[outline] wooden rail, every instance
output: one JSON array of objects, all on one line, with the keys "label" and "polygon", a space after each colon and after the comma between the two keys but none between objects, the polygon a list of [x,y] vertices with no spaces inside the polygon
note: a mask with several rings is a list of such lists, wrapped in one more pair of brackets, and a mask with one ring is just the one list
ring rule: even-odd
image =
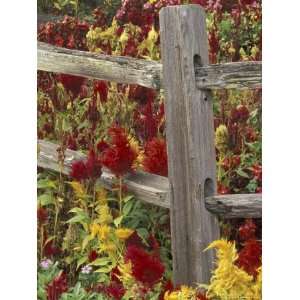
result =
[{"label": "wooden rail", "polygon": [[[234,218],[261,218],[262,212],[261,194],[239,194],[235,195],[218,195],[210,197],[206,197],[205,203],[208,210],[213,213],[227,219]],[[137,173],[127,175],[124,181],[130,193],[132,193],[140,200],[147,203],[170,209],[169,186],[169,182],[168,178],[140,171],[135,172]],[[39,147],[38,160],[38,166],[47,169],[60,172],[60,167],[58,161],[58,145],[49,141],[39,140],[38,143]],[[61,170],[64,175],[69,175],[71,167],[71,165],[74,161],[86,159],[86,155],[78,151],[67,149],[65,153],[65,157],[63,169]],[[111,189],[114,181],[114,175],[107,170],[104,170],[102,176],[98,179],[106,188]]]},{"label": "wooden rail", "polygon": [[[42,42],[38,42],[38,70],[76,75],[94,79],[115,81],[120,83],[133,84],[138,84],[145,87],[156,89],[162,88],[162,64],[158,62],[127,57],[103,55],[84,51],[72,50],[53,46]],[[195,65],[196,86],[200,89],[245,88],[257,88],[261,86],[261,62],[243,62],[209,65],[201,67],[196,60]]]}]

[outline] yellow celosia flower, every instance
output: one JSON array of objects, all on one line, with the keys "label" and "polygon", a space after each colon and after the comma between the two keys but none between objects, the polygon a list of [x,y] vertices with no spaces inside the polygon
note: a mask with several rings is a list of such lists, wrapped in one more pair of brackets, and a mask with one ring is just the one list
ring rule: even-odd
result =
[{"label": "yellow celosia flower", "polygon": [[107,191],[103,188],[99,188],[101,189],[97,190],[97,198],[98,202],[102,205],[107,204]]},{"label": "yellow celosia flower", "polygon": [[130,261],[128,263],[124,263],[124,262],[119,263],[118,268],[118,269],[121,274],[116,276],[126,285],[126,283],[131,281],[133,279],[132,274],[132,265]]},{"label": "yellow celosia flower", "polygon": [[223,239],[212,242],[206,249],[217,248],[217,268],[213,271],[213,275],[211,279],[210,284],[208,287],[207,294],[208,296],[213,298],[218,297],[218,299],[261,299],[259,298],[255,298],[252,288],[254,281],[252,276],[251,276],[243,270],[239,268],[234,264],[238,257],[237,251],[235,247],[235,244]]},{"label": "yellow celosia flower", "polygon": [[147,39],[153,43],[157,43],[156,42],[158,38],[158,34],[154,28],[154,26],[151,27],[153,28],[149,31]]},{"label": "yellow celosia flower", "polygon": [[69,182],[69,183],[73,189],[75,194],[78,198],[83,198],[86,194],[85,190],[82,184],[76,181],[71,181],[73,182]]},{"label": "yellow celosia flower", "polygon": [[118,228],[120,229],[116,229],[115,232],[116,236],[121,240],[125,240],[129,238],[132,235],[134,231],[128,228]]},{"label": "yellow celosia flower", "polygon": [[133,137],[128,136],[129,143],[131,147],[134,151],[136,154],[136,158],[133,164],[133,167],[136,169],[141,166],[144,158],[144,153],[140,148],[138,141]]},{"label": "yellow celosia flower", "polygon": [[165,292],[164,296],[164,300],[179,300],[179,294],[180,292],[178,291],[169,293],[171,292],[168,291],[166,292]]},{"label": "yellow celosia flower", "polygon": [[98,235],[98,236],[101,241],[105,241],[108,237],[111,230],[111,227],[110,227],[105,224],[106,225],[103,225],[99,226]]},{"label": "yellow celosia flower", "polygon": [[183,285],[179,291],[169,292],[168,290],[164,295],[164,300],[190,300],[195,299],[196,295],[196,290],[187,286]]},{"label": "yellow celosia flower", "polygon": [[99,215],[99,223],[103,225],[106,224],[110,224],[113,220],[112,216],[109,209],[108,205],[101,205],[97,210],[97,211]]},{"label": "yellow celosia flower", "polygon": [[224,125],[222,124],[217,127],[215,134],[215,143],[216,147],[221,153],[225,153],[228,147],[228,142],[229,136],[227,127]]},{"label": "yellow celosia flower", "polygon": [[114,243],[110,242],[105,242],[100,245],[100,252],[104,252],[109,254],[110,255],[114,255],[116,253],[117,249],[116,245]]},{"label": "yellow celosia flower", "polygon": [[98,233],[100,228],[99,224],[94,223],[90,225],[91,236],[94,238]]}]

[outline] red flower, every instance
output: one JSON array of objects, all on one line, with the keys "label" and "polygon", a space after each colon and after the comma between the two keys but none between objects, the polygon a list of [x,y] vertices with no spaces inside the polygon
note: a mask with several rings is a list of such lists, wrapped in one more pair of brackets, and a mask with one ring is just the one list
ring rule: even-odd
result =
[{"label": "red flower", "polygon": [[110,146],[103,140],[102,140],[98,142],[96,146],[98,152],[100,153],[102,152]]},{"label": "red flower", "polygon": [[247,240],[255,238],[256,226],[252,219],[247,219],[244,224],[239,227],[239,231],[238,229],[240,239],[244,241]]},{"label": "red flower", "polygon": [[61,294],[67,291],[68,290],[67,279],[66,275],[63,272],[56,276],[50,284],[48,284],[47,289],[47,300],[57,300],[60,298]]},{"label": "red flower", "polygon": [[[61,250],[57,247],[53,245],[53,240],[52,240],[48,242],[44,245],[44,247],[43,252],[46,257],[51,257],[57,255],[61,253]],[[46,236],[45,239],[43,240],[46,240]]]},{"label": "red flower", "polygon": [[96,251],[94,250],[90,251],[90,252],[88,256],[89,262],[91,262],[95,261],[98,257],[98,255]]},{"label": "red flower", "polygon": [[249,117],[249,112],[248,108],[244,105],[239,105],[231,111],[231,120],[234,122],[242,121],[246,121]]},{"label": "red flower", "polygon": [[88,158],[85,164],[87,172],[87,176],[94,179],[101,176],[102,170],[102,165],[100,160],[95,153],[94,150],[90,150],[88,157]]},{"label": "red flower", "polygon": [[166,144],[165,140],[157,138],[153,138],[152,140],[146,143],[145,148],[144,158],[143,162],[144,170],[148,172],[163,176],[168,176],[168,170],[167,153]]},{"label": "red flower", "polygon": [[257,274],[257,270],[261,265],[261,261],[262,247],[260,242],[254,239],[253,239],[246,241],[246,242],[242,250],[240,251],[239,256],[237,261],[237,265],[241,268],[243,268],[246,272],[255,277]]},{"label": "red flower", "polygon": [[227,187],[221,184],[218,184],[218,186],[217,190],[218,194],[228,194],[230,193],[230,189]]},{"label": "red flower", "polygon": [[112,282],[109,286],[105,288],[105,291],[107,295],[111,297],[115,300],[121,300],[125,293],[125,289],[124,288],[121,284],[114,282]]},{"label": "red flower", "polygon": [[144,247],[144,245],[142,240],[139,235],[138,235],[136,231],[134,231],[134,233],[130,235],[130,236],[126,241],[126,247],[132,246],[136,246],[136,247],[140,248]]},{"label": "red flower", "polygon": [[39,223],[41,224],[45,223],[48,219],[48,214],[46,209],[42,207],[39,207],[37,210],[37,218]]},{"label": "red flower", "polygon": [[72,93],[73,97],[76,98],[79,94],[81,90],[81,86],[82,86],[85,80],[86,79],[82,77],[65,74],[61,74],[59,75],[58,76],[58,80],[62,83],[64,87],[67,91]]},{"label": "red flower", "polygon": [[168,280],[169,281],[165,282],[162,290],[159,297],[159,300],[164,300],[164,296],[167,291],[172,291],[174,288],[172,281]]},{"label": "red flower", "polygon": [[137,280],[150,287],[157,283],[162,277],[165,270],[165,268],[159,259],[155,256],[150,255],[144,250],[135,246],[128,246],[125,257],[125,261],[131,260],[132,266],[132,274],[135,278]]},{"label": "red flower", "polygon": [[107,101],[108,89],[107,83],[104,81],[94,81],[94,93],[97,97],[97,94],[99,94],[101,103],[102,102],[106,102]]},{"label": "red flower", "polygon": [[260,165],[256,164],[258,165],[253,165],[252,169],[252,173],[255,179],[259,181],[262,181],[262,169],[261,165]]},{"label": "red flower", "polygon": [[105,149],[102,153],[102,158],[101,160],[104,166],[111,170],[116,176],[121,176],[130,171],[132,171],[132,167],[133,163],[137,156],[137,153],[132,148],[129,143],[124,129],[119,127],[113,127],[109,129],[109,133],[111,138],[111,142],[108,148]]},{"label": "red flower", "polygon": [[85,180],[87,177],[87,169],[85,164],[84,161],[80,160],[81,161],[76,161],[72,163],[71,167],[71,171],[70,176],[74,178],[75,180],[80,181]]}]

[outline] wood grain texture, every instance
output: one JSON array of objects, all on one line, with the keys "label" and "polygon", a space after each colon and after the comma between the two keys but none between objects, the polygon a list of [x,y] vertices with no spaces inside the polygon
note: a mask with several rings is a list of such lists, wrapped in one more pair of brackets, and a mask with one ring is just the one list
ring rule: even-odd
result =
[{"label": "wood grain texture", "polygon": [[112,81],[129,84],[137,84],[142,86],[156,89],[160,89],[161,77],[161,66],[158,62],[127,57],[102,55],[85,51],[72,50],[53,46],[42,42],[38,42],[38,70],[76,75],[95,79]]},{"label": "wood grain texture", "polygon": [[172,249],[174,284],[193,284],[197,282],[208,283],[210,279],[210,273],[213,268],[213,251],[203,252],[207,245],[219,237],[219,229],[217,219],[206,210],[204,197],[214,195],[216,188],[216,170],[212,102],[208,91],[197,89],[195,77],[194,60],[204,65],[208,64],[208,45],[206,29],[206,19],[204,10],[198,5],[184,5],[163,8],[160,12],[161,45],[164,85],[166,96],[165,110],[166,114],[166,129],[170,188],[170,204]]},{"label": "wood grain texture", "polygon": [[262,198],[261,194],[229,194],[227,195],[219,195],[211,197],[206,197],[205,202],[206,207],[210,212],[219,216],[223,218],[229,219],[238,218],[262,218]]},{"label": "wood grain texture", "polygon": [[[205,203],[206,207],[210,212],[225,218],[261,218],[262,203],[261,194],[237,194],[229,195],[217,195],[205,198]],[[129,188],[130,192],[135,194],[140,201],[167,208],[170,208],[169,187],[169,179],[164,177],[139,171],[137,173],[127,175],[125,181]],[[60,172],[60,168],[58,162],[57,151],[58,145],[51,142],[40,140],[39,145],[38,166],[47,169],[58,172]],[[72,162],[80,160],[86,159],[86,155],[79,152],[67,149],[65,153],[65,159],[62,174],[69,175]],[[105,170],[102,176],[99,180],[108,188],[111,189],[114,177],[108,170]]]},{"label": "wood grain texture", "polygon": [[[158,62],[127,57],[108,56],[87,52],[56,47],[40,42],[38,42],[38,69],[44,71],[66,73],[90,78],[115,81],[120,83],[137,84],[150,88],[157,89],[163,88],[162,79],[162,65]],[[200,89],[224,89],[235,88],[240,89],[261,87],[262,76],[261,73],[261,62],[240,62],[221,64],[202,66],[195,62],[196,86]]]},{"label": "wood grain texture", "polygon": [[239,62],[219,64],[204,66],[203,67],[197,66],[195,67],[196,77],[196,84],[198,88],[203,89],[246,89],[261,88],[262,78],[262,66],[261,62],[252,61],[250,62]]},{"label": "wood grain texture", "polygon": [[[134,194],[139,200],[162,207],[168,208],[170,207],[168,178],[139,171],[133,174],[129,174],[125,176],[124,183],[127,187],[129,192]],[[58,145],[47,141],[39,140],[38,166],[40,167],[58,172],[60,172],[60,167],[58,161]],[[70,173],[72,163],[77,160],[85,160],[87,156],[79,152],[67,149],[65,153],[65,157],[62,173],[66,175]],[[114,181],[114,175],[107,170],[104,170],[102,176],[98,179],[106,188],[111,189]]]}]

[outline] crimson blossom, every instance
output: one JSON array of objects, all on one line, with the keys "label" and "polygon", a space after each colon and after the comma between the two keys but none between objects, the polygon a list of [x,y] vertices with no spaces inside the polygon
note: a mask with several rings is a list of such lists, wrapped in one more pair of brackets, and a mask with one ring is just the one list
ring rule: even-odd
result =
[{"label": "crimson blossom", "polygon": [[101,155],[101,160],[102,164],[118,177],[123,175],[133,170],[133,165],[134,161],[137,157],[137,153],[130,145],[126,134],[125,129],[118,126],[114,126],[109,129],[108,132],[110,136],[111,141],[106,149],[105,148]]},{"label": "crimson blossom", "polygon": [[149,254],[144,250],[135,246],[128,246],[125,257],[125,261],[131,261],[132,267],[132,274],[134,278],[144,284],[150,288],[155,284],[159,282],[163,275],[165,270],[164,266],[156,255],[154,256]]}]

